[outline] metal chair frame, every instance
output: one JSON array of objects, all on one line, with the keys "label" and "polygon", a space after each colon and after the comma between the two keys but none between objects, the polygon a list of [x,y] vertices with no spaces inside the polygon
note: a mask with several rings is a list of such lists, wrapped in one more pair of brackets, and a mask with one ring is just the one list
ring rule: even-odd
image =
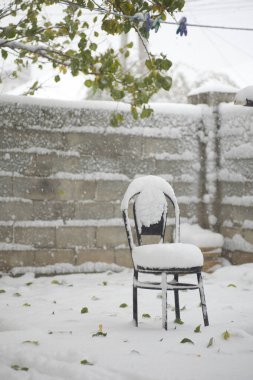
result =
[{"label": "metal chair frame", "polygon": [[[167,331],[167,291],[173,291],[174,293],[175,312],[176,320],[180,320],[180,313],[179,290],[199,290],[201,304],[204,323],[205,327],[209,325],[202,275],[202,267],[180,268],[173,268],[163,269],[151,268],[147,269],[139,266],[135,267],[133,262],[134,271],[133,278],[133,318],[137,327],[138,325],[138,289],[162,290],[162,320],[163,328]],[[135,202],[134,200],[133,209],[134,219],[138,245],[142,245],[142,235],[160,235],[163,244],[166,228],[167,212],[163,214],[159,222],[148,227],[142,226],[141,233],[138,229]],[[122,213],[131,255],[134,247],[134,243],[128,214],[128,210],[123,210]],[[173,204],[175,212],[175,241],[179,243],[179,231],[180,221],[179,208],[177,202],[172,200],[168,195],[164,193],[165,197]],[[161,281],[159,282],[139,281],[138,277],[139,273],[161,275]],[[197,284],[194,284],[179,282],[179,276],[193,273],[197,274]],[[173,275],[174,279],[171,281],[167,281],[167,275]],[[139,191],[130,198],[132,199],[140,193]]]}]

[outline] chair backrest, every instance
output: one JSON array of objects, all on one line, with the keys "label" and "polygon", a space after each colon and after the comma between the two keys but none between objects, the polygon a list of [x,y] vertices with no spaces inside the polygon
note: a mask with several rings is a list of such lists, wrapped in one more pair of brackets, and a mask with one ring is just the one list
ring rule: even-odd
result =
[{"label": "chair backrest", "polygon": [[133,207],[133,211],[135,226],[136,233],[137,237],[138,245],[142,245],[142,236],[145,235],[151,236],[158,235],[161,237],[160,241],[164,242],[164,237],[166,228],[167,212],[166,208],[161,216],[160,220],[154,223],[147,225],[141,223],[139,217],[138,219],[138,214],[136,211],[136,202],[134,202]]},{"label": "chair backrest", "polygon": [[133,180],[128,187],[121,204],[121,210],[122,210],[130,248],[131,252],[134,246],[134,244],[128,214],[129,201],[136,196],[133,207],[134,218],[137,235],[138,245],[142,244],[141,235],[160,235],[162,243],[164,240],[164,236],[166,227],[167,213],[167,199],[169,199],[174,206],[175,214],[175,241],[179,243],[179,207],[173,190],[170,184],[160,177],[151,175],[149,176],[140,177]]}]

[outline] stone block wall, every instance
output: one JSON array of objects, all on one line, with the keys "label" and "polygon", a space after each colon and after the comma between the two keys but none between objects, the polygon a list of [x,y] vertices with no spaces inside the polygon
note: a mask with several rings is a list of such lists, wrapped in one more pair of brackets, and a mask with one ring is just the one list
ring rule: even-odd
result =
[{"label": "stone block wall", "polygon": [[197,222],[201,213],[199,174],[201,169],[199,161],[199,143],[198,132],[201,128],[201,113],[198,107],[190,105],[167,105],[157,109],[154,117],[134,124],[127,112],[125,125],[118,128],[111,128],[109,120],[114,104],[99,102],[71,103],[65,102],[44,102],[40,100],[14,97],[5,97],[0,100],[0,235],[0,268],[7,271],[14,266],[40,266],[63,262],[79,265],[88,261],[113,263],[131,266],[131,260],[120,210],[120,202],[129,183],[136,175],[153,174],[164,176],[174,188],[180,204],[182,221]]},{"label": "stone block wall", "polygon": [[[122,106],[126,116],[125,124],[118,128],[110,127],[110,116],[116,104],[105,102],[60,102],[18,97],[1,97],[0,102],[0,270],[7,270],[19,266],[41,266],[63,263],[78,265],[90,261],[132,266],[120,210],[120,202],[129,183],[135,176],[151,174],[161,175],[172,184],[179,202],[182,222],[196,223],[222,232],[226,238],[226,253],[233,262],[241,262],[234,257],[245,257],[250,261],[253,255],[251,230],[253,221],[252,208],[252,169],[253,156],[235,159],[227,156],[230,144],[233,149],[238,147],[238,139],[233,135],[239,126],[244,129],[242,145],[249,143],[252,135],[252,110],[226,105],[220,107],[220,118],[209,106],[195,105],[177,105],[167,104],[155,106],[155,114],[150,119],[133,122],[126,108]],[[231,160],[235,161],[237,177],[231,176]],[[226,107],[230,107],[235,114],[231,115]],[[242,195],[243,203],[235,204]],[[237,243],[241,237],[246,244]],[[209,266],[213,258],[208,256]],[[240,118],[246,121],[240,125]]]}]

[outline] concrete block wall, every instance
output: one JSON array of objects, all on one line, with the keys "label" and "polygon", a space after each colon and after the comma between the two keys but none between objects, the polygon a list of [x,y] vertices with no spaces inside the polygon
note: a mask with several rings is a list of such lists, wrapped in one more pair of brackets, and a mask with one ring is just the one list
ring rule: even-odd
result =
[{"label": "concrete block wall", "polygon": [[222,104],[219,108],[219,125],[218,134],[220,145],[219,185],[220,199],[220,231],[224,235],[225,239],[224,255],[234,264],[240,264],[246,262],[253,262],[253,108],[235,106],[228,104]]},{"label": "concrete block wall", "polygon": [[157,106],[155,114],[152,118],[134,124],[127,112],[125,125],[115,129],[110,126],[109,119],[115,104],[100,102],[74,103],[45,101],[29,98],[5,97],[0,99],[0,265],[2,271],[19,266],[41,266],[64,262],[79,265],[88,261],[114,263],[121,265],[132,266],[120,210],[120,202],[129,183],[136,175],[151,174],[164,176],[173,186],[179,202],[182,220],[190,222],[200,222],[202,213],[200,177],[202,172],[200,155],[199,132],[202,127],[201,110],[198,106],[188,105],[169,105]]},{"label": "concrete block wall", "polygon": [[[133,123],[126,108],[122,106],[126,117],[126,123],[118,128],[110,128],[110,116],[116,104],[105,102],[61,102],[15,97],[1,97],[0,102],[0,271],[20,266],[41,266],[63,263],[78,265],[90,261],[132,266],[120,210],[120,202],[129,183],[135,176],[151,174],[161,175],[172,184],[179,202],[182,222],[196,223],[222,233],[225,238],[224,255],[234,263],[253,261],[253,176],[253,129],[253,109],[225,104],[218,106],[213,101],[209,105],[156,105],[154,117]],[[212,266],[219,256],[205,252],[206,267]]]}]

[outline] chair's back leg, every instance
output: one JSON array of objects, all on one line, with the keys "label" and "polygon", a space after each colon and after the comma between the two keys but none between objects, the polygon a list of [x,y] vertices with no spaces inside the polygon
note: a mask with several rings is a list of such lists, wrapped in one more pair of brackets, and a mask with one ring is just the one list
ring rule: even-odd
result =
[{"label": "chair's back leg", "polygon": [[208,316],[207,311],[205,296],[204,291],[202,276],[200,272],[198,272],[197,275],[198,282],[199,288],[200,297],[202,310],[204,323],[205,326],[208,326],[209,324]]},{"label": "chair's back leg", "polygon": [[167,276],[166,272],[162,272],[162,277],[161,281],[162,289],[162,324],[164,329],[167,330]]},{"label": "chair's back leg", "polygon": [[133,288],[133,319],[135,322],[136,327],[138,327],[138,296],[137,292],[138,290],[135,284],[135,279],[137,282],[138,278],[138,273],[135,269],[134,271]]},{"label": "chair's back leg", "polygon": [[[178,290],[174,290],[174,294],[175,308],[175,312],[176,320],[180,320],[180,311],[179,296],[179,292]],[[174,275],[174,279],[177,283],[178,281],[178,274]]]}]

